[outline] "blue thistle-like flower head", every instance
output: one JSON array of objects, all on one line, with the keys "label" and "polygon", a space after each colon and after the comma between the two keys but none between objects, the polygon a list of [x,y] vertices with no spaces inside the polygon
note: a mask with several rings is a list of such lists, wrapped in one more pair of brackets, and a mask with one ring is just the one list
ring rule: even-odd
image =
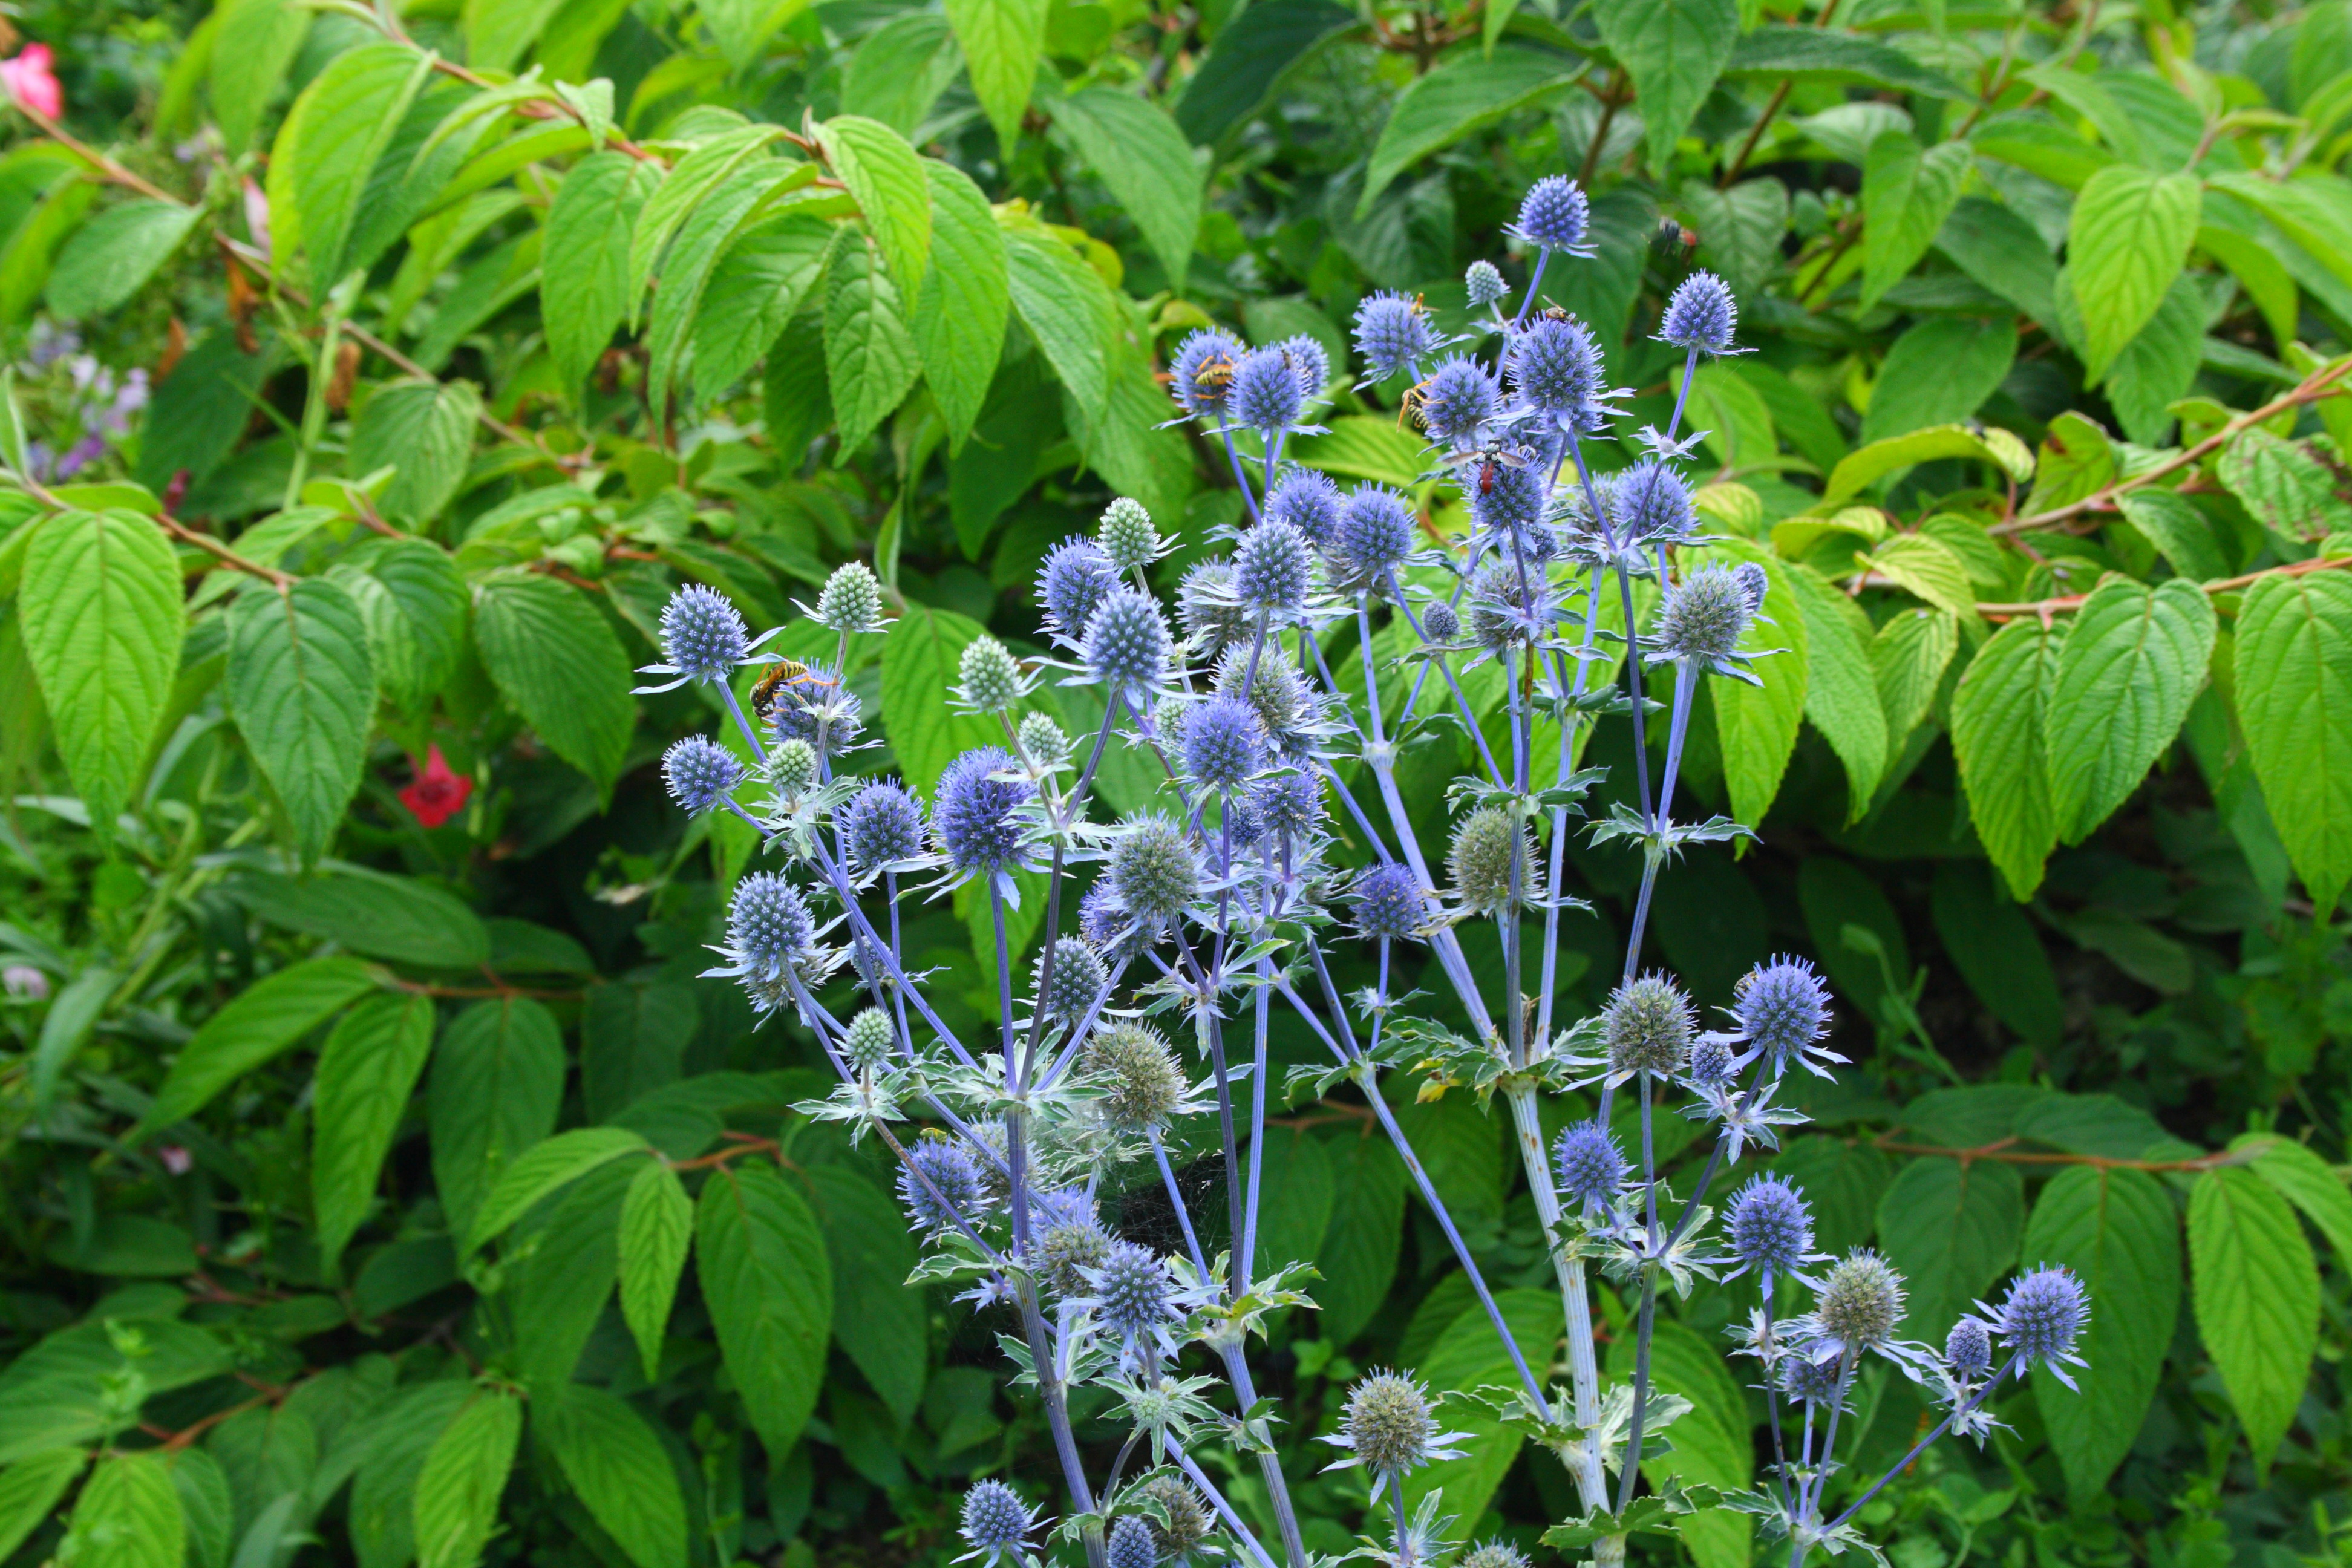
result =
[{"label": "blue thistle-like flower head", "polygon": [[1811,1071],[1828,1076],[1811,1058],[1844,1059],[1819,1047],[1830,1023],[1829,988],[1810,963],[1801,959],[1780,956],[1748,972],[1738,984],[1731,1011],[1751,1048],[1764,1053],[1777,1077],[1792,1059],[1803,1062]]},{"label": "blue thistle-like flower head", "polygon": [[1297,334],[1274,345],[1286,356],[1300,388],[1302,403],[1310,403],[1321,397],[1329,381],[1329,354],[1320,342],[1309,334]]},{"label": "blue thistle-like flower head", "polygon": [[1333,537],[1340,518],[1342,500],[1337,483],[1320,470],[1294,466],[1285,468],[1263,504],[1265,521],[1289,526],[1315,546],[1325,546]]},{"label": "blue thistle-like flower head", "polygon": [[1779,1176],[1766,1175],[1754,1178],[1731,1198],[1726,1221],[1729,1249],[1742,1269],[1753,1268],[1768,1273],[1790,1273],[1812,1258],[1813,1233],[1811,1211],[1798,1189]]},{"label": "blue thistle-like flower head", "polygon": [[1360,303],[1355,315],[1354,340],[1358,351],[1369,367],[1370,380],[1381,381],[1402,373],[1418,374],[1419,362],[1435,351],[1439,341],[1427,311],[1419,300],[1399,293],[1383,291],[1371,294]]},{"label": "blue thistle-like flower head", "polygon": [[1171,637],[1160,604],[1151,595],[1132,588],[1120,588],[1107,596],[1088,622],[1082,647],[1085,665],[1093,679],[1131,694],[1147,691],[1160,684],[1171,655]]},{"label": "blue thistle-like flower head", "polygon": [[812,662],[803,679],[778,686],[771,695],[764,723],[772,748],[797,741],[815,749],[822,739],[824,752],[836,755],[852,747],[862,729],[862,700],[827,665]]},{"label": "blue thistle-like flower head", "polygon": [[1097,536],[1099,545],[1118,570],[1138,571],[1158,558],[1163,547],[1147,508],[1134,499],[1119,497],[1108,507],[1098,521]]},{"label": "blue thistle-like flower head", "polygon": [[1473,309],[1479,309],[1494,304],[1503,299],[1507,291],[1507,285],[1501,273],[1491,262],[1482,259],[1473,262],[1465,271],[1465,283],[1468,302]]},{"label": "blue thistle-like flower head", "polygon": [[1254,350],[1242,360],[1234,374],[1229,405],[1230,422],[1270,436],[1289,429],[1297,419],[1305,402],[1299,374],[1291,357],[1278,345]]},{"label": "blue thistle-like flower head", "polygon": [[1726,281],[1711,272],[1699,271],[1686,278],[1675,290],[1663,315],[1658,340],[1714,357],[1736,353],[1737,304]]},{"label": "blue thistle-like flower head", "polygon": [[1232,644],[1246,642],[1254,633],[1255,616],[1238,603],[1234,591],[1234,569],[1229,559],[1211,556],[1188,568],[1177,590],[1177,613],[1186,637],[1211,658]]},{"label": "blue thistle-like flower head", "polygon": [[1157,814],[1128,820],[1111,844],[1106,879],[1118,906],[1153,932],[1179,914],[1198,897],[1201,873],[1198,854],[1179,824]]},{"label": "blue thistle-like flower head", "polygon": [[2087,1365],[2074,1352],[2075,1345],[2088,1321],[2090,1308],[2087,1294],[2078,1278],[2064,1267],[2042,1266],[2015,1280],[1997,1309],[1988,1309],[1993,1331],[2025,1366],[2040,1363],[2070,1389],[2076,1386],[2063,1364]]},{"label": "blue thistle-like flower head", "polygon": [[1050,550],[1039,568],[1035,595],[1048,626],[1066,640],[1076,641],[1084,636],[1095,609],[1118,586],[1119,570],[1108,553],[1093,540],[1073,535]]},{"label": "blue thistle-like flower head", "polygon": [[897,1044],[897,1033],[890,1017],[877,1007],[867,1006],[855,1016],[843,1033],[841,1047],[843,1056],[858,1070],[869,1072],[880,1067],[888,1060]]},{"label": "blue thistle-like flower head", "polygon": [[1623,1184],[1630,1164],[1617,1141],[1596,1121],[1588,1120],[1566,1127],[1553,1144],[1554,1167],[1562,1194],[1578,1203],[1606,1204],[1614,1198]]},{"label": "blue thistle-like flower head", "polygon": [[1569,316],[1538,315],[1514,334],[1505,353],[1505,375],[1512,388],[1528,406],[1559,420],[1580,420],[1592,414],[1604,393],[1604,366],[1600,348],[1584,322]]},{"label": "blue thistle-like flower head", "polygon": [[1736,1043],[1730,1037],[1710,1033],[1699,1036],[1694,1043],[1685,1070],[1685,1080],[1700,1090],[1721,1090],[1729,1087],[1743,1059],[1735,1048]]},{"label": "blue thistle-like flower head", "polygon": [[1238,788],[1264,766],[1265,745],[1265,728],[1251,704],[1235,696],[1213,696],[1188,714],[1183,723],[1182,752],[1186,769],[1202,786],[1224,792]]},{"label": "blue thistle-like flower head", "polygon": [[1350,890],[1357,931],[1367,940],[1421,941],[1431,921],[1426,896],[1414,873],[1404,863],[1392,861],[1378,864],[1359,875]]},{"label": "blue thistle-like flower head", "polygon": [[1081,899],[1079,911],[1079,935],[1113,968],[1139,956],[1151,943],[1151,933],[1132,929],[1135,924],[1118,900],[1108,877],[1093,884]]},{"label": "blue thistle-like flower head", "polygon": [[1033,972],[1032,991],[1037,1009],[1048,1023],[1065,1026],[1079,1022],[1108,984],[1109,976],[1100,957],[1082,940],[1066,937],[1051,944],[1053,962],[1049,974],[1045,965],[1046,949],[1042,945]]},{"label": "blue thistle-like flower head", "polygon": [[1282,613],[1303,607],[1311,584],[1312,557],[1307,538],[1297,528],[1268,519],[1241,536],[1234,553],[1234,593],[1241,603],[1252,610]]},{"label": "blue thistle-like flower head", "polygon": [[1083,1271],[1091,1294],[1074,1302],[1090,1309],[1096,1320],[1120,1338],[1123,1364],[1149,1364],[1175,1350],[1169,1326],[1182,1320],[1198,1293],[1181,1289],[1164,1259],[1150,1248],[1125,1240],[1114,1240],[1100,1264]]},{"label": "blue thistle-like flower head", "polygon": [[950,762],[939,781],[932,812],[931,831],[936,846],[957,873],[995,872],[1021,859],[1029,827],[1020,809],[1035,796],[1035,785],[1022,778],[996,776],[1014,764],[1002,748],[987,747],[966,752]]},{"label": "blue thistle-like flower head", "polygon": [[1827,1405],[1837,1399],[1841,1379],[1840,1363],[1835,1356],[1824,1361],[1815,1361],[1801,1355],[1788,1357],[1781,1364],[1780,1381],[1782,1393],[1795,1403],[1818,1406]]},{"label": "blue thistle-like flower head", "polygon": [[1493,540],[1507,540],[1515,535],[1528,536],[1536,532],[1544,517],[1549,493],[1547,475],[1533,462],[1512,462],[1488,459],[1473,465],[1474,480],[1465,486],[1474,523]]},{"label": "blue thistle-like flower head", "polygon": [[1748,605],[1750,617],[1759,614],[1770,586],[1769,573],[1760,563],[1753,561],[1743,561],[1733,568],[1733,575]]},{"label": "blue thistle-like flower head", "polygon": [[1186,415],[1197,416],[1220,411],[1226,405],[1239,364],[1246,351],[1232,335],[1219,330],[1203,330],[1192,332],[1180,346],[1172,366],[1171,394]]},{"label": "blue thistle-like flower head", "polygon": [[677,591],[662,611],[659,626],[664,658],[676,672],[690,679],[705,681],[725,680],[750,656],[751,639],[742,616],[724,595],[701,584],[688,584]]},{"label": "blue thistle-like flower head", "polygon": [[821,589],[814,618],[826,628],[838,632],[868,633],[882,629],[883,597],[880,584],[865,563],[853,561],[845,563],[830,574]]},{"label": "blue thistle-like flower head", "polygon": [[1586,241],[1590,225],[1590,205],[1586,195],[1576,181],[1565,175],[1550,175],[1536,181],[1524,196],[1517,222],[1508,230],[1532,246],[1583,257],[1594,253]]},{"label": "blue thistle-like flower head", "polygon": [[1874,1251],[1857,1250],[1833,1265],[1822,1283],[1811,1319],[1819,1330],[1822,1347],[1855,1354],[1888,1344],[1906,1313],[1906,1296],[1903,1277]]},{"label": "blue thistle-like flower head", "polygon": [[836,821],[852,871],[866,876],[919,858],[923,852],[923,824],[920,805],[909,792],[894,779],[875,779],[864,785],[843,808]]},{"label": "blue thistle-like flower head", "polygon": [[1681,542],[1695,531],[1696,519],[1688,483],[1676,470],[1657,461],[1643,461],[1620,475],[1611,492],[1610,504],[1620,543]]},{"label": "blue thistle-like flower head", "polygon": [[1655,625],[1654,636],[1659,658],[1693,660],[1703,668],[1714,667],[1735,652],[1752,618],[1745,592],[1727,568],[1709,562],[1669,589]]},{"label": "blue thistle-like flower head", "polygon": [[1432,441],[1459,447],[1476,445],[1498,414],[1502,395],[1492,374],[1477,360],[1456,354],[1444,361],[1417,392],[1412,405],[1416,420]]},{"label": "blue thistle-like flower head", "polygon": [[1668,1079],[1682,1071],[1696,1027],[1696,1016],[1686,994],[1667,975],[1653,972],[1623,984],[1612,994],[1604,1012],[1602,1031],[1609,1068],[1613,1079],[1645,1073],[1656,1079]]},{"label": "blue thistle-like flower head", "polygon": [[1421,627],[1424,640],[1431,643],[1450,644],[1459,634],[1462,627],[1459,614],[1450,603],[1439,599],[1429,604],[1420,612]]},{"label": "blue thistle-like flower head", "polygon": [[1351,492],[1341,513],[1334,543],[1335,552],[1361,574],[1377,574],[1396,566],[1412,552],[1418,531],[1415,515],[1402,496],[1381,485],[1362,483]]},{"label": "blue thistle-like flower head", "polygon": [[898,1183],[899,1197],[916,1228],[928,1233],[946,1230],[961,1220],[972,1224],[987,1206],[987,1188],[979,1163],[962,1141],[926,1137],[913,1142],[908,1148],[907,1163],[914,1169],[900,1168]]},{"label": "blue thistle-like flower head", "polygon": [[991,1564],[1008,1555],[1018,1560],[1026,1550],[1026,1536],[1034,1524],[1034,1512],[1007,1484],[988,1479],[973,1484],[964,1495],[961,1532],[974,1549],[966,1558],[983,1556]]},{"label": "blue thistle-like flower head", "polygon": [[664,753],[663,771],[667,790],[681,809],[695,816],[709,811],[722,802],[744,776],[743,765],[734,754],[702,734],[691,734],[677,741]]},{"label": "blue thistle-like flower head", "polygon": [[1284,773],[1260,780],[1252,785],[1247,798],[1250,808],[1269,832],[1286,835],[1295,840],[1306,838],[1318,827],[1324,813],[1322,784],[1318,775],[1303,771]]},{"label": "blue thistle-like flower head", "polygon": [[1947,1339],[1945,1350],[1946,1364],[1954,1373],[1967,1378],[1980,1376],[1991,1368],[1992,1347],[1989,1327],[1975,1316],[1963,1316],[1955,1322]]},{"label": "blue thistle-like flower head", "polygon": [[1405,1375],[1377,1369],[1357,1382],[1349,1391],[1338,1435],[1322,1439],[1349,1451],[1349,1457],[1331,1468],[1360,1465],[1378,1478],[1401,1476],[1433,1460],[1457,1457],[1443,1446],[1463,1435],[1441,1433],[1425,1389]]},{"label": "blue thistle-like flower head", "polygon": [[727,954],[736,960],[742,978],[754,984],[773,984],[790,973],[801,973],[814,952],[816,924],[802,895],[778,874],[761,871],[749,874],[739,882],[730,904]]},{"label": "blue thistle-like flower head", "polygon": [[1158,1568],[1159,1552],[1150,1523],[1141,1515],[1127,1515],[1115,1520],[1111,1525],[1106,1549],[1106,1568]]}]

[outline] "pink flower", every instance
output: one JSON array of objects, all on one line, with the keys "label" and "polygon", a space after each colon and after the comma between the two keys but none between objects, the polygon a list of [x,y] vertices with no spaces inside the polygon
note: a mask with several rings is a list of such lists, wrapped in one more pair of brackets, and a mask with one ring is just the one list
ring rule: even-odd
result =
[{"label": "pink flower", "polygon": [[0,85],[18,106],[54,121],[61,117],[65,107],[63,90],[53,71],[53,52],[47,44],[31,43],[15,58],[0,62]]},{"label": "pink flower", "polygon": [[192,1153],[184,1146],[165,1144],[158,1146],[156,1152],[161,1162],[168,1172],[174,1175],[184,1175],[194,1167]]},{"label": "pink flower", "polygon": [[243,210],[251,241],[267,260],[272,253],[269,204],[264,187],[249,176],[243,180],[242,190]]},{"label": "pink flower", "polygon": [[410,784],[399,792],[399,797],[426,829],[437,828],[464,807],[474,784],[471,778],[451,773],[437,743],[428,746],[428,758]]}]

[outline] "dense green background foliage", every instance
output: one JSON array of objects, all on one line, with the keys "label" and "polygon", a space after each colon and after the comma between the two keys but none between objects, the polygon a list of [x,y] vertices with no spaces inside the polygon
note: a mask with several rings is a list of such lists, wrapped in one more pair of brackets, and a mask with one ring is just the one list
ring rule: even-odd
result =
[{"label": "dense green background foliage", "polygon": [[[1999,9],[1962,0],[1483,0],[1430,11],[1328,1],[426,0],[406,6],[229,0],[216,10],[50,2],[16,7],[16,30],[56,48],[64,124],[17,112],[0,167],[0,331],[16,379],[0,440],[1,1130],[10,1185],[0,1373],[0,1558],[115,1564],[690,1563],[943,1561],[956,1490],[992,1473],[1048,1497],[1042,1423],[1003,1390],[992,1320],[900,1284],[915,1258],[876,1160],[784,1110],[824,1082],[812,1042],[698,973],[748,838],[667,811],[653,759],[717,712],[697,691],[625,698],[669,589],[700,580],[773,626],[840,560],[870,560],[898,618],[850,679],[911,783],[991,734],[943,705],[959,648],[982,626],[1034,647],[1027,584],[1045,548],[1127,493],[1197,556],[1239,500],[1152,379],[1178,335],[1209,321],[1331,345],[1367,290],[1423,291],[1444,318],[1536,174],[1579,172],[1594,190],[1600,255],[1546,285],[1600,328],[1640,422],[1662,418],[1675,356],[1642,336],[1692,266],[1731,279],[1756,353],[1700,374],[1716,549],[1770,570],[1760,690],[1714,679],[1685,765],[1691,790],[1763,831],[1744,858],[1704,847],[1660,883],[1652,948],[1711,1004],[1769,951],[1815,955],[1844,1002],[1836,1044],[1858,1063],[1780,1160],[1820,1205],[1825,1246],[1877,1241],[1910,1273],[1922,1336],[2021,1261],[2074,1264],[2097,1300],[2082,1397],[2038,1384],[2000,1402],[2014,1434],[1936,1451],[1872,1509],[1896,1564],[2340,1563],[2352,1436],[2345,1423],[2352,973],[2337,906],[2352,858],[2352,399],[2338,394],[2352,314],[2352,5]],[[1317,1547],[1342,1551],[1360,1500],[1306,1450],[1353,1370],[1394,1362],[1448,1389],[1496,1381],[1500,1350],[1389,1152],[1340,1095],[1268,1134],[1270,1254],[1317,1261],[1320,1310],[1279,1321],[1268,1374]],[[1559,1306],[1504,1130],[1465,1089],[1399,1107],[1528,1345],[1557,1338]],[[1728,1487],[1752,1476],[1756,1414],[1718,1353],[1735,1290],[1661,1326],[1661,1381],[1696,1402],[1663,1468]],[[1468,1457],[1436,1468],[1451,1510],[1525,1542],[1574,1509],[1559,1468],[1475,1418]],[[1348,390],[1304,461],[1411,488],[1450,531],[1392,387]],[[909,939],[958,1022],[994,1009],[985,908],[919,908]],[[1566,973],[1605,990],[1634,866],[1578,843]],[[1912,1388],[1865,1386],[1864,1454],[1891,1458],[1923,1425]],[[1746,1524],[1727,1514],[1635,1553],[1746,1564]],[[1412,761],[1433,840],[1465,739],[1444,731]],[[1149,764],[1117,756],[1100,787],[1120,808],[1151,798]],[[1153,1236],[1171,1216],[1142,1191],[1118,1223]],[[1610,721],[1589,758],[1630,763],[1630,731]],[[1083,734],[1092,697],[1043,694]]]}]

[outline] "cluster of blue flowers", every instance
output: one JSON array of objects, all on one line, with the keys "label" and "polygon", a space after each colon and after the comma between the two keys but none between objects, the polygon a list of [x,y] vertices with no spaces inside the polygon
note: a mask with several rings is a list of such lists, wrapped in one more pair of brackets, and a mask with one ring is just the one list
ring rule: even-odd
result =
[{"label": "cluster of blue flowers", "polygon": [[[1039,1392],[1060,1459],[1064,1530],[1098,1568],[1153,1568],[1213,1551],[1269,1568],[1308,1562],[1246,1351],[1271,1310],[1307,1302],[1303,1265],[1259,1256],[1270,1011],[1294,1011],[1328,1054],[1315,1091],[1351,1084],[1398,1151],[1516,1364],[1518,1386],[1481,1395],[1568,1463],[1597,1563],[1620,1563],[1644,1442],[1680,1410],[1649,1387],[1657,1286],[1755,1275],[1762,1302],[1737,1337],[1769,1395],[1775,1458],[1765,1489],[1727,1500],[1670,1486],[1665,1510],[1747,1509],[1792,1555],[1860,1543],[1851,1519],[1885,1479],[1830,1509],[1839,1422],[1865,1357],[1884,1357],[1942,1401],[1945,1430],[1984,1438],[1993,1388],[2037,1364],[2066,1376],[2088,1313],[2078,1280],[2042,1268],[1952,1327],[1940,1352],[1903,1337],[1904,1281],[1878,1255],[1823,1256],[1803,1193],[1771,1174],[1737,1187],[1717,1226],[1706,1200],[1716,1179],[1804,1117],[1778,1100],[1790,1069],[1830,1075],[1830,994],[1809,964],[1779,958],[1743,977],[1714,1029],[1674,976],[1637,970],[1654,879],[1680,846],[1742,835],[1738,824],[1672,816],[1698,676],[1753,680],[1771,575],[1759,563],[1705,557],[1682,418],[1701,361],[1739,352],[1729,289],[1702,271],[1673,289],[1657,337],[1685,353],[1675,413],[1630,468],[1596,472],[1587,446],[1622,416],[1599,342],[1539,292],[1551,259],[1590,256],[1590,206],[1572,180],[1538,181],[1511,232],[1534,258],[1516,313],[1495,265],[1469,269],[1470,331],[1450,336],[1419,299],[1374,294],[1354,321],[1363,388],[1389,386],[1428,440],[1431,479],[1462,486],[1469,526],[1441,532],[1418,498],[1285,461],[1335,384],[1325,351],[1308,337],[1251,347],[1219,329],[1190,335],[1171,366],[1178,413],[1221,446],[1248,518],[1161,603],[1150,572],[1171,544],[1130,500],[1045,556],[1034,594],[1052,653],[1025,659],[984,635],[963,649],[955,700],[1002,732],[926,783],[860,773],[861,705],[841,679],[852,639],[883,628],[885,594],[862,564],[839,569],[809,616],[835,640],[834,659],[771,672],[747,713],[738,672],[765,658],[732,605],[705,587],[685,588],[663,615],[660,677],[717,689],[741,745],[690,735],[664,758],[669,791],[688,813],[733,812],[782,860],[739,881],[715,970],[814,1032],[840,1071],[840,1089],[801,1109],[888,1144],[924,1268],[1020,1325],[1007,1342]],[[1564,1299],[1569,1382],[1549,1387],[1525,1356],[1377,1084],[1381,1071],[1431,1067],[1509,1109]],[[1643,870],[1620,984],[1591,1017],[1554,1016],[1577,732],[1606,710],[1645,723],[1644,671],[1672,672],[1664,763],[1654,779],[1638,742],[1635,798],[1589,831],[1642,847]],[[1408,1514],[1402,1478],[1450,1452],[1441,1410],[1408,1374],[1378,1372],[1356,1385],[1332,1442],[1391,1516],[1384,1561],[1426,1563],[1447,1525],[1433,1496]],[[964,1040],[934,1013],[898,937],[901,899],[970,884],[982,894],[999,931],[994,1037]],[[1396,782],[1400,745],[1438,719],[1457,721],[1476,748],[1437,876]],[[1213,1117],[1225,1174],[1227,1249],[1212,1256],[1170,1163],[1168,1129]],[[997,1479],[967,1494],[961,1528],[975,1560],[1034,1562],[1041,1511]],[[1104,1178],[1132,1163],[1158,1175],[1184,1241],[1164,1253],[1106,1226],[1094,1196]],[[1150,753],[1169,780],[1156,808],[1106,824],[1089,813],[1097,765],[1114,743]],[[1596,1364],[1590,1268],[1596,1265],[1635,1301],[1635,1376],[1605,1385]],[[1389,974],[1399,945],[1417,946],[1474,1025],[1470,1038],[1403,1016]],[[1067,1415],[1073,1384],[1108,1389],[1134,1428],[1107,1478],[1090,1474]],[[1256,1455],[1270,1526],[1262,1537],[1191,1455],[1202,1435]],[[1653,1115],[1670,1102],[1713,1131],[1707,1160],[1685,1195],[1661,1179]],[[1003,921],[1028,871],[1046,873],[1045,941],[1033,965],[1008,958]],[[1033,699],[1045,679],[1099,689],[1100,729],[1074,739]],[[1490,746],[1460,678],[1488,660],[1504,668],[1508,749]],[[1327,957],[1332,941],[1369,943],[1379,984],[1343,996]],[[1486,995],[1458,932],[1494,921],[1505,984]],[[1541,1100],[1584,1089],[1598,1110],[1546,1141]],[[1605,608],[1633,626],[1636,584],[1658,606],[1623,656],[1599,635]],[[1339,680],[1325,634],[1351,621],[1360,680]],[[1520,1568],[1498,1544],[1472,1553],[1481,1568]],[[1334,859],[1339,817],[1364,864]],[[1381,666],[1410,671],[1402,702]]]}]

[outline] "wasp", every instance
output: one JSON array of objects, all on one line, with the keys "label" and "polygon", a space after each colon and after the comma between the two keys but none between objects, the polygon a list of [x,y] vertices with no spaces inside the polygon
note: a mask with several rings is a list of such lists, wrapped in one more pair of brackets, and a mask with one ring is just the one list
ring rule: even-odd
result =
[{"label": "wasp", "polygon": [[752,689],[751,695],[755,716],[764,721],[772,713],[779,691],[785,686],[835,687],[839,682],[833,677],[796,660],[783,659],[765,669]]},{"label": "wasp", "polygon": [[1210,401],[1222,397],[1230,387],[1234,377],[1236,367],[1233,359],[1228,355],[1218,353],[1202,361],[1192,374],[1195,395]]}]

